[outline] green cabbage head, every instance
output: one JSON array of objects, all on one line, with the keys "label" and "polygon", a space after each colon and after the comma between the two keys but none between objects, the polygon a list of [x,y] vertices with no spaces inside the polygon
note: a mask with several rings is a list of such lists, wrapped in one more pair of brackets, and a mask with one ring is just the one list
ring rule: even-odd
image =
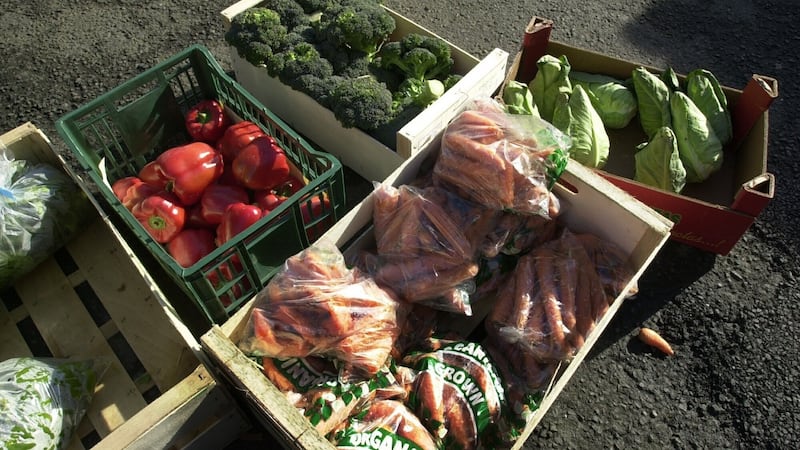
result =
[{"label": "green cabbage head", "polygon": [[593,105],[607,128],[614,129],[620,129],[626,127],[631,120],[635,117],[638,111],[638,104],[633,90],[628,87],[625,82],[610,76],[576,71],[572,71],[569,76],[573,87],[580,84],[587,93]]},{"label": "green cabbage head", "polygon": [[599,115],[593,106],[587,93],[580,84],[573,87],[571,96],[561,92],[555,107],[552,124],[570,137],[572,142],[569,152],[570,157],[587,167],[596,168],[602,168],[606,163],[610,148],[610,141],[604,125]]},{"label": "green cabbage head", "polygon": [[648,138],[652,138],[661,127],[667,126],[671,126],[670,97],[671,90],[663,80],[643,67],[638,67],[633,70],[632,75],[635,93],[638,101],[638,108],[641,125]]},{"label": "green cabbage head", "polygon": [[563,55],[557,59],[555,56],[545,54],[537,62],[537,72],[533,80],[530,81],[529,88],[533,95],[534,101],[542,119],[552,123],[553,115],[556,103],[561,94],[565,94],[569,95],[572,91],[572,86],[569,77],[571,67],[567,57]]},{"label": "green cabbage head", "polygon": [[710,71],[703,69],[696,69],[688,74],[686,80],[686,93],[692,100],[695,104],[706,116],[720,141],[723,145],[727,144],[732,137],[732,121],[726,97],[717,78]]},{"label": "green cabbage head", "polygon": [[686,182],[686,170],[680,158],[675,134],[671,128],[663,127],[658,130],[650,141],[639,145],[635,156],[635,173],[634,180],[650,186],[677,193],[681,192]]},{"label": "green cabbage head", "polygon": [[722,144],[718,138],[709,120],[688,96],[681,92],[674,92],[671,97],[670,102],[673,126],[673,130],[677,138],[679,154],[687,172],[687,182],[701,182],[705,180],[712,174],[721,168],[723,161],[723,151]]}]

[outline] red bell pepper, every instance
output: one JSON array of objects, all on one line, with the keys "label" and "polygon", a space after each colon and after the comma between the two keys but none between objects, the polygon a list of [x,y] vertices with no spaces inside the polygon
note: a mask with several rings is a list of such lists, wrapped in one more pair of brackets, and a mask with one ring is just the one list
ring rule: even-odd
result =
[{"label": "red bell pepper", "polygon": [[213,145],[222,137],[229,125],[229,119],[225,113],[223,105],[215,100],[203,100],[188,110],[185,119],[186,130],[194,141],[203,142]]},{"label": "red bell pepper", "polygon": [[200,202],[196,203],[196,204],[186,208],[186,214],[185,227],[190,228],[207,228],[213,230],[216,228],[216,224],[210,224],[203,218],[202,213],[202,206]]},{"label": "red bell pepper", "polygon": [[166,187],[168,181],[160,170],[158,164],[156,160],[146,163],[138,173],[138,178],[145,183],[163,189]]},{"label": "red bell pepper", "polygon": [[112,184],[111,189],[115,196],[120,202],[124,202],[129,188],[135,185],[141,184],[144,182],[137,177],[133,176],[129,176],[118,179]]},{"label": "red bell pepper", "polygon": [[171,240],[183,229],[185,222],[185,210],[176,196],[164,191],[162,191],[143,199],[133,207],[132,212],[134,216],[157,242],[164,244]]},{"label": "red bell pepper", "polygon": [[235,203],[228,206],[223,215],[222,220],[217,228],[216,242],[218,246],[222,246],[228,241],[255,223],[263,217],[263,212],[259,206],[242,203]]},{"label": "red bell pepper", "polygon": [[267,136],[263,136],[255,139],[241,150],[234,160],[232,168],[234,176],[244,186],[252,190],[267,189],[272,189],[284,183],[288,179],[290,170],[288,160],[282,149]]},{"label": "red bell pepper", "polygon": [[273,190],[259,190],[254,192],[253,197],[253,203],[263,210],[265,214],[270,212],[279,206],[289,198],[285,195],[280,194]]},{"label": "red bell pepper", "polygon": [[144,199],[163,190],[148,183],[141,182],[143,183],[134,184],[129,187],[122,202],[125,207],[130,211],[132,211],[134,207]]},{"label": "red bell pepper", "polygon": [[248,203],[250,199],[249,193],[244,187],[214,183],[207,187],[203,193],[200,201],[202,218],[208,223],[215,225],[221,223],[224,212],[229,205],[236,203]]},{"label": "red bell pepper", "polygon": [[185,206],[193,205],[199,200],[204,190],[212,183],[221,176],[223,169],[222,155],[209,145],[201,142],[196,142],[185,145],[171,148],[159,155],[155,161],[156,165],[156,172],[166,181],[165,190],[174,193]]},{"label": "red bell pepper", "polygon": [[233,124],[228,127],[217,143],[217,149],[223,156],[226,162],[232,162],[239,151],[258,137],[268,135],[256,124],[249,121],[243,121]]},{"label": "red bell pepper", "polygon": [[333,224],[333,216],[331,209],[330,201],[326,193],[322,193],[314,196],[301,204],[301,211],[307,234],[310,242],[314,242],[326,232]]},{"label": "red bell pepper", "polygon": [[166,244],[167,249],[170,255],[183,267],[189,267],[216,249],[215,238],[214,234],[211,230],[202,228],[184,228]]}]

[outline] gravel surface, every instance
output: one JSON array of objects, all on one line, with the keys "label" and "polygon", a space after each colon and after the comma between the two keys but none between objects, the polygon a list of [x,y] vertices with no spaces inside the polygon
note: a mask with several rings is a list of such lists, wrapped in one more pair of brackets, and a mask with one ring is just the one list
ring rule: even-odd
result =
[{"label": "gravel surface", "polygon": [[[792,449],[800,447],[800,345],[794,335],[800,314],[797,223],[800,189],[800,163],[792,149],[798,149],[798,83],[794,80],[800,52],[800,8],[795,1],[738,0],[697,2],[686,0],[632,0],[627,2],[571,0],[553,2],[449,0],[430,3],[386,0],[386,4],[480,58],[496,46],[513,53],[532,14],[555,20],[552,39],[657,67],[672,66],[679,74],[701,67],[711,70],[725,85],[742,88],[753,73],[775,76],[780,82],[780,98],[771,106],[769,170],[778,178],[775,198],[729,256],[719,257],[673,243],[666,246],[640,283],[641,295],[626,303],[524,448],[701,448]],[[0,23],[0,131],[31,120],[49,135],[60,152],[66,148],[54,128],[54,120],[195,42],[206,45],[226,69],[229,65],[220,11],[231,4],[197,0],[1,1]],[[657,328],[674,346],[677,355],[667,359],[645,348],[635,337],[638,326]]]}]

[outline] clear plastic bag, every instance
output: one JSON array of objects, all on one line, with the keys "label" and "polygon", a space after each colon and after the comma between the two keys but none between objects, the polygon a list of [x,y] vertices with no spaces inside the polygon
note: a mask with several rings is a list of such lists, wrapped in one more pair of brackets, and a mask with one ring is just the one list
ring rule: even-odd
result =
[{"label": "clear plastic bag", "polygon": [[333,360],[339,370],[340,380],[344,382],[372,378],[387,361],[408,309],[392,292],[381,287],[370,277],[360,271],[347,268],[341,253],[333,244],[322,241],[287,259],[283,268],[256,297],[244,337],[238,345],[246,354],[276,358],[320,356]]},{"label": "clear plastic bag", "polygon": [[0,363],[0,402],[3,412],[0,416],[0,445],[4,448],[38,448],[61,449],[66,448],[91,402],[97,381],[104,373],[108,363],[85,360],[71,360],[51,358],[40,358],[23,357],[9,359]]},{"label": "clear plastic bag", "polygon": [[46,163],[34,163],[26,160],[14,159],[10,152],[0,144],[0,289],[10,286],[13,282],[45,260],[76,234],[91,208],[86,196],[70,178],[58,169]]},{"label": "clear plastic bag", "polygon": [[373,216],[375,238],[377,246],[377,258],[365,259],[368,263],[367,269],[381,285],[389,287],[408,303],[421,303],[434,309],[471,315],[470,293],[474,291],[474,277],[478,271],[475,246],[466,233],[477,235],[469,231],[471,226],[481,222],[471,219],[471,223],[457,221],[462,214],[454,214],[447,200],[451,194],[434,188],[423,189],[409,185],[397,187],[376,183]]},{"label": "clear plastic bag", "polygon": [[550,124],[535,116],[509,114],[494,99],[482,99],[464,111],[447,126],[443,135],[440,152],[433,169],[433,182],[486,207],[501,210],[511,210],[519,213],[547,215],[549,204],[549,190],[565,168],[570,144],[569,138]]}]

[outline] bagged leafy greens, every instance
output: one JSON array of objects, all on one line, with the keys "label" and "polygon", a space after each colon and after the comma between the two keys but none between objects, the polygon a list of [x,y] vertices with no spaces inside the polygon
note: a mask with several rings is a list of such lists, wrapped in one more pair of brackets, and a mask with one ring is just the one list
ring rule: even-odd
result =
[{"label": "bagged leafy greens", "polygon": [[573,91],[569,76],[571,66],[566,56],[557,57],[550,55],[544,55],[537,62],[538,70],[533,80],[529,83],[529,88],[533,95],[534,101],[542,119],[549,122],[552,121],[555,105],[560,94],[569,94]]},{"label": "bagged leafy greens", "polygon": [[660,78],[643,67],[637,67],[632,72],[632,77],[636,96],[638,103],[638,108],[641,125],[648,138],[652,138],[659,129],[664,126],[671,126],[670,95],[671,91],[668,85]]},{"label": "bagged leafy greens", "polygon": [[34,268],[75,235],[91,207],[85,195],[69,177],[52,165],[13,158],[10,151],[0,147],[0,240],[0,288],[10,286],[14,281]]},{"label": "bagged leafy greens", "polygon": [[67,448],[71,438],[89,406],[93,397],[96,383],[108,366],[107,362],[98,363],[90,360],[71,361],[63,359],[22,357],[9,359],[0,363],[0,402],[3,412],[0,416],[0,448],[21,449],[36,448],[59,449]]},{"label": "bagged leafy greens", "polygon": [[686,93],[688,96],[709,120],[710,124],[721,143],[724,145],[729,142],[732,137],[732,123],[731,114],[729,110],[726,97],[717,78],[710,71],[703,69],[697,69],[692,71],[687,75],[686,82]]},{"label": "bagged leafy greens", "polygon": [[571,71],[569,75],[573,88],[578,85],[582,86],[588,95],[592,104],[607,128],[618,129],[625,128],[638,112],[638,103],[633,91],[626,82],[607,75],[597,74],[575,71]]},{"label": "bagged leafy greens", "polygon": [[686,182],[686,170],[680,158],[675,133],[668,127],[661,127],[650,141],[637,146],[637,152],[634,156],[635,160],[635,173],[634,180],[658,188],[677,193],[681,192]]},{"label": "bagged leafy greens", "polygon": [[581,85],[575,85],[570,96],[562,92],[555,106],[552,122],[554,126],[569,136],[572,144],[569,150],[570,157],[588,167],[595,168],[602,168],[607,160],[610,148],[610,141],[601,118],[593,106],[588,94]]},{"label": "bagged leafy greens", "polygon": [[673,130],[677,138],[678,148],[681,159],[686,169],[687,177],[687,182],[701,182],[705,180],[712,174],[721,168],[723,160],[722,144],[716,135],[709,120],[687,95],[681,92],[675,92],[671,97],[670,102],[673,125]]}]

